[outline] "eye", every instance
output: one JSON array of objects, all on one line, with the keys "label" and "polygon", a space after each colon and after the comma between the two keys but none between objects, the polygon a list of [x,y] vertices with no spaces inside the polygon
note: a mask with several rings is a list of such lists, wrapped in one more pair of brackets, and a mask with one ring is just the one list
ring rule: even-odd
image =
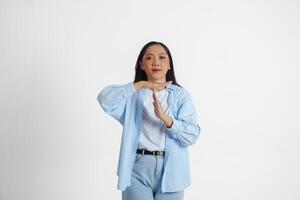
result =
[{"label": "eye", "polygon": [[146,57],[147,60],[150,60],[152,58],[150,57]]},{"label": "eye", "polygon": [[160,56],[161,59],[165,59],[167,57],[163,56]]}]

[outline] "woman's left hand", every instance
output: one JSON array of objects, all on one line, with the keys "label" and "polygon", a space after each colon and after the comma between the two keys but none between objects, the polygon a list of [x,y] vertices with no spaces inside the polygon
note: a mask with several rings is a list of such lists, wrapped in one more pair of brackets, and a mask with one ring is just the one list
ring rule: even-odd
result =
[{"label": "woman's left hand", "polygon": [[162,107],[159,101],[156,96],[155,89],[152,89],[153,93],[153,102],[155,115],[160,119],[162,120],[166,118],[166,116],[165,112],[164,112]]},{"label": "woman's left hand", "polygon": [[173,119],[170,117],[164,112],[162,107],[159,101],[156,97],[155,93],[155,89],[153,89],[153,102],[155,115],[166,124],[166,125],[169,129],[171,127],[173,123]]}]

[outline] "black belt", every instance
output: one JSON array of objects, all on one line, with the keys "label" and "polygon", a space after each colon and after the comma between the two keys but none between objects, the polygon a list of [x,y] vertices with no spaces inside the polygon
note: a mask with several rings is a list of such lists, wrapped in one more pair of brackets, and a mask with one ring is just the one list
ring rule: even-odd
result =
[{"label": "black belt", "polygon": [[153,151],[150,151],[146,149],[137,149],[137,152],[136,153],[141,154],[145,155],[143,154],[158,156],[160,155],[163,156],[165,155],[165,151],[161,151],[157,150]]}]

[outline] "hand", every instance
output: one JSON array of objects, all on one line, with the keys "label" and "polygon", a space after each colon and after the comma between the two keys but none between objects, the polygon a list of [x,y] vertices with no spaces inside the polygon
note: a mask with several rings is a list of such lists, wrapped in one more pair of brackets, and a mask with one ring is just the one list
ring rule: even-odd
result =
[{"label": "hand", "polygon": [[137,91],[138,90],[142,88],[148,88],[154,90],[152,89],[160,90],[164,89],[166,86],[167,85],[172,83],[172,81],[168,81],[164,83],[157,83],[149,81],[138,81],[140,82],[136,82],[134,85]]},{"label": "hand", "polygon": [[169,129],[172,126],[173,122],[172,118],[171,118],[167,115],[166,114],[163,110],[163,109],[159,101],[156,96],[155,91],[155,89],[153,89],[153,102],[155,115],[166,124]]},{"label": "hand", "polygon": [[144,84],[144,88],[147,88],[157,91],[163,90],[166,86],[167,85],[172,83],[172,81],[168,81],[164,83],[158,83],[147,81],[145,81]]}]

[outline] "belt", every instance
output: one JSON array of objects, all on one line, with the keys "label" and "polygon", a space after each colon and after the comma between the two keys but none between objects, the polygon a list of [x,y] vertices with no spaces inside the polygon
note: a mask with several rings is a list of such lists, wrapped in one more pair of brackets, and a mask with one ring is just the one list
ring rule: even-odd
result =
[{"label": "belt", "polygon": [[146,149],[137,149],[137,152],[136,153],[141,154],[145,155],[143,154],[158,156],[160,155],[163,156],[165,155],[165,151],[153,150],[155,151],[150,151]]}]

